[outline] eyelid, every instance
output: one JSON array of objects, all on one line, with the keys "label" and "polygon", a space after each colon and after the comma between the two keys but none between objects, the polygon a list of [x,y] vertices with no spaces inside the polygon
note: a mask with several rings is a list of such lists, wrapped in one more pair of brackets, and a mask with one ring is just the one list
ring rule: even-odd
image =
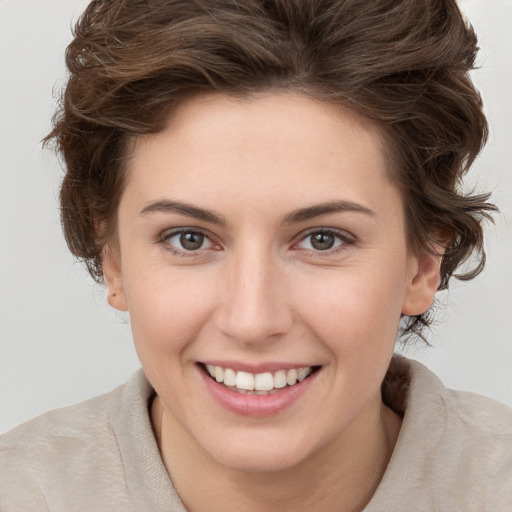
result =
[{"label": "eyelid", "polygon": [[[156,242],[165,246],[165,249],[171,252],[175,255],[188,256],[197,256],[198,254],[208,250],[219,250],[222,246],[211,233],[203,228],[192,226],[182,226],[174,228],[169,228],[161,232],[158,236]],[[291,248],[311,253],[313,255],[318,257],[331,255],[343,250],[356,243],[356,237],[344,230],[336,228],[322,226],[307,229],[298,234],[292,244]],[[173,237],[187,232],[200,233],[212,244],[209,247],[191,251],[174,247],[168,243],[168,240]],[[324,250],[305,249],[297,248],[298,244],[308,237],[317,233],[331,234],[340,239],[341,243],[333,248]]]},{"label": "eyelid", "polygon": [[[158,237],[157,242],[163,245],[165,249],[171,252],[175,255],[187,257],[188,256],[196,256],[202,252],[220,247],[220,245],[209,231],[205,230],[205,229],[192,226],[182,226],[180,227],[167,229],[161,232]],[[169,244],[168,242],[171,238],[184,233],[198,233],[204,236],[208,240],[211,245],[209,247],[193,250],[180,249]]]},{"label": "eyelid", "polygon": [[320,227],[310,228],[302,232],[296,237],[296,241],[292,244],[292,248],[295,248],[298,244],[306,239],[313,234],[320,233],[333,235],[341,240],[342,243],[330,249],[325,250],[303,249],[299,248],[298,250],[307,251],[316,256],[320,256],[324,255],[327,256],[346,249],[347,247],[356,243],[356,238],[346,231],[335,228],[327,227]]}]

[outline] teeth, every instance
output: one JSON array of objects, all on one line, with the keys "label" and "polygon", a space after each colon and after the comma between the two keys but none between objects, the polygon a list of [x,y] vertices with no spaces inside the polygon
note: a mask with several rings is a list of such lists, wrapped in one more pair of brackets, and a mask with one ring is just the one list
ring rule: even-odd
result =
[{"label": "teeth", "polygon": [[298,372],[297,379],[300,383],[301,382],[310,374],[312,370],[310,367],[305,367],[307,368],[300,368]]},{"label": "teeth", "polygon": [[287,383],[286,378],[286,372],[283,370],[278,370],[274,375],[274,387],[278,389],[283,388],[285,387]]},{"label": "teeth", "polygon": [[224,381],[224,371],[222,367],[216,366],[215,369],[215,378],[218,383],[219,381],[219,383]]},{"label": "teeth", "polygon": [[286,377],[287,384],[291,386],[295,384],[297,381],[297,370],[293,369],[292,369],[288,371]]},{"label": "teeth", "polygon": [[299,382],[301,382],[312,373],[312,367],[305,367],[287,370],[279,370],[273,373],[267,372],[258,374],[254,374],[242,371],[235,372],[233,369],[207,364],[206,367],[208,374],[218,382],[230,387],[236,387],[238,391],[243,393],[252,392],[253,394],[266,395],[273,392],[277,389],[281,389],[287,386],[292,386]]},{"label": "teeth", "polygon": [[269,391],[274,388],[274,376],[269,372],[265,372],[267,373],[263,373],[255,375],[254,384],[254,389],[258,391]]},{"label": "teeth", "polygon": [[238,371],[236,377],[236,381],[235,386],[239,389],[250,391],[254,390],[254,386],[255,378],[253,374],[241,371]]},{"label": "teeth", "polygon": [[224,384],[227,386],[235,386],[236,384],[236,374],[232,369],[228,368],[224,370]]}]

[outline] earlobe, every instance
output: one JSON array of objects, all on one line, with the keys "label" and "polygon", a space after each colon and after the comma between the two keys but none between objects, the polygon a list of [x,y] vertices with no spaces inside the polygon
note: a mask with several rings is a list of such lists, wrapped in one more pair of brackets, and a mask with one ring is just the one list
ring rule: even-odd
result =
[{"label": "earlobe", "polygon": [[104,278],[108,289],[107,299],[109,304],[114,308],[120,311],[128,311],[124,287],[118,253],[108,243],[103,249],[103,257],[102,262]]},{"label": "earlobe", "polygon": [[427,311],[431,306],[433,302],[435,294],[438,289],[440,281],[440,268],[442,257],[442,253],[430,253],[417,257],[411,257],[407,287],[402,306],[402,314],[409,316],[419,315]]}]

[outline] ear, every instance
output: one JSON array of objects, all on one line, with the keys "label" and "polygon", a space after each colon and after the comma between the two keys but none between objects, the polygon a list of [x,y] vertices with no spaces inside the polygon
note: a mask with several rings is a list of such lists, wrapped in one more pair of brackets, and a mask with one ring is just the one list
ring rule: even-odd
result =
[{"label": "ear", "polygon": [[407,286],[402,305],[402,314],[409,316],[419,315],[427,311],[431,306],[440,282],[440,268],[443,250],[442,246],[436,244],[432,253],[425,253],[420,256],[411,255],[409,262]]},{"label": "ear", "polygon": [[108,291],[107,299],[109,304],[114,308],[121,311],[128,311],[121,270],[120,262],[119,251],[107,244],[103,247],[102,264],[104,276],[107,285]]}]

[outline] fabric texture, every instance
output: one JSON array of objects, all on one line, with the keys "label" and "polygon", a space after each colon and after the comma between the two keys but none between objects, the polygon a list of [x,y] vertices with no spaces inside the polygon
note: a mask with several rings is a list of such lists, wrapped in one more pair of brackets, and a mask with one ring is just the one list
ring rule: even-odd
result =
[{"label": "fabric texture", "polygon": [[[140,369],[123,385],[111,392],[77,405],[49,412],[14,429],[0,438],[0,511],[5,512],[110,512],[187,512],[172,485],[157,448],[149,417],[149,407],[155,393]],[[401,511],[512,511],[512,410],[490,399],[473,394],[446,389],[435,375],[419,363],[402,358],[394,358],[383,386],[383,399],[399,413],[403,413],[403,423],[395,449],[379,487],[364,512]]]}]

